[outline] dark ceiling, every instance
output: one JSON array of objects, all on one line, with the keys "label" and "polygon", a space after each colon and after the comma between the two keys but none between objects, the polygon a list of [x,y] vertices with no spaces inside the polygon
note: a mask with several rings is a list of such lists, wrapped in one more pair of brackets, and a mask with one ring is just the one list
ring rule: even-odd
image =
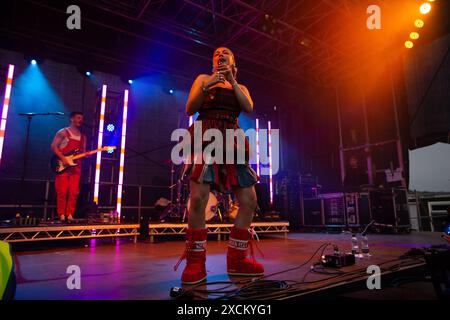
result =
[{"label": "dark ceiling", "polygon": [[[192,72],[209,72],[212,52],[218,46],[228,46],[236,53],[240,72],[249,77],[255,77],[293,87],[303,84],[327,85],[342,77],[349,77],[373,57],[378,57],[394,47],[403,49],[403,37],[414,15],[407,12],[402,13],[405,23],[397,18],[395,11],[406,4],[416,6],[419,2],[412,0],[378,1],[391,20],[385,26],[392,26],[392,21],[399,21],[395,29],[390,31],[369,32],[366,27],[366,8],[372,1],[338,0],[226,0],[83,0],[79,1],[31,0],[2,0],[0,31],[4,39],[0,46],[85,67],[118,73],[126,77],[152,71],[170,74],[182,79],[192,79]],[[67,7],[73,4],[80,5],[82,16],[82,30],[70,31],[66,28]]]}]

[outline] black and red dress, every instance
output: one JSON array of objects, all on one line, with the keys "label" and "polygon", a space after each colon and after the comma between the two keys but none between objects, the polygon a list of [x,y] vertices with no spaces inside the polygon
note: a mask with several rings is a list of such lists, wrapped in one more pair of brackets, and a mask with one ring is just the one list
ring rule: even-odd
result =
[{"label": "black and red dress", "polygon": [[[250,187],[257,183],[258,177],[256,173],[248,163],[250,151],[248,140],[245,138],[245,163],[238,163],[228,164],[223,161],[223,164],[214,163],[210,164],[202,163],[194,163],[194,124],[189,127],[189,132],[191,136],[191,147],[192,155],[190,164],[186,164],[184,172],[192,180],[197,182],[211,185],[212,189],[221,192],[228,192],[237,187],[242,188]],[[233,89],[229,89],[220,87],[216,87],[209,90],[208,94],[205,98],[202,107],[198,110],[199,115],[196,121],[202,121],[202,133],[209,129],[217,129],[221,131],[226,146],[226,129],[240,129],[238,122],[238,118],[241,112],[241,108]],[[235,161],[239,145],[236,138],[233,141]],[[212,142],[203,142],[202,149]],[[225,145],[224,147],[224,158],[225,156]]]}]

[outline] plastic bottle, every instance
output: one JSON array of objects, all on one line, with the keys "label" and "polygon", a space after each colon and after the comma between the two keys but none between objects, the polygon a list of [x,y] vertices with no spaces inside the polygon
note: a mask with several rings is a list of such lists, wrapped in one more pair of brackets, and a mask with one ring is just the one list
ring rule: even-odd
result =
[{"label": "plastic bottle", "polygon": [[370,257],[369,247],[367,234],[363,233],[362,235],[361,246],[361,251],[364,257]]},{"label": "plastic bottle", "polygon": [[351,244],[352,246],[352,254],[353,254],[356,256],[354,257],[358,257],[360,253],[359,249],[358,242],[356,235],[357,234],[352,234]]}]

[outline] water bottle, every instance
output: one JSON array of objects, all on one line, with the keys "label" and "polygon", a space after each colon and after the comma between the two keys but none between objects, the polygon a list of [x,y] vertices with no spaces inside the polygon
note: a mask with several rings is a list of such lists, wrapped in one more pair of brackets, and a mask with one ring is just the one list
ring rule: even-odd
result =
[{"label": "water bottle", "polygon": [[362,236],[361,247],[361,251],[363,255],[363,256],[368,257],[370,256],[369,249],[368,239],[367,234],[363,233]]},{"label": "water bottle", "polygon": [[360,252],[359,251],[358,241],[356,235],[357,234],[352,234],[351,245],[352,243],[352,254],[356,256],[354,257],[358,257]]}]

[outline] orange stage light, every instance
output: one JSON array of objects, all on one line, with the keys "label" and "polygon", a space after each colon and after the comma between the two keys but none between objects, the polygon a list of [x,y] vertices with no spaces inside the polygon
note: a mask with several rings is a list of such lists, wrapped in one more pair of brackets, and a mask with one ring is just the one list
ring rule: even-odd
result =
[{"label": "orange stage light", "polygon": [[422,28],[424,25],[424,21],[420,19],[416,19],[414,23],[415,27],[420,28]]},{"label": "orange stage light", "polygon": [[431,8],[431,5],[428,3],[423,3],[420,7],[420,11],[422,14],[426,14],[430,12]]},{"label": "orange stage light", "polygon": [[415,32],[411,32],[410,34],[410,38],[414,40],[418,39],[419,37],[419,33]]},{"label": "orange stage light", "polygon": [[405,41],[405,47],[409,49],[410,49],[414,46],[413,42],[408,40],[409,41]]}]

